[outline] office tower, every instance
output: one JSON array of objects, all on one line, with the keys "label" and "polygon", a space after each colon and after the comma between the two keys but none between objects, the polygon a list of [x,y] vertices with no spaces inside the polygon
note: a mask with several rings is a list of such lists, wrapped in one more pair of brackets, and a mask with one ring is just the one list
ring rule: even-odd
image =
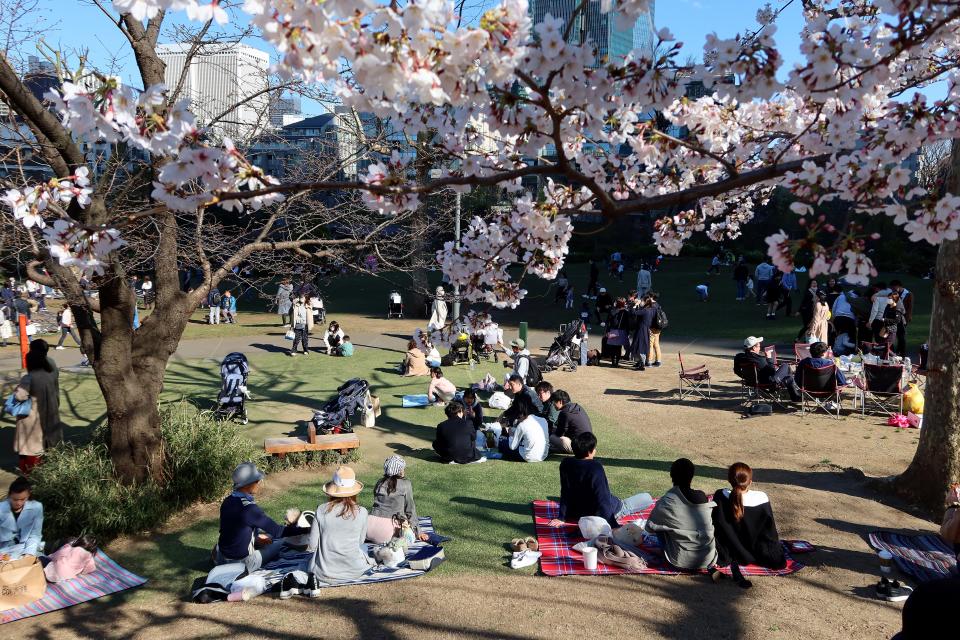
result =
[{"label": "office tower", "polygon": [[[651,0],[649,12],[639,17],[634,24],[624,28],[618,25],[618,14],[615,10],[604,14],[600,11],[601,2],[597,0],[590,0],[584,12],[579,13],[575,19],[568,41],[577,44],[590,41],[597,50],[595,65],[599,65],[606,61],[615,62],[623,58],[633,49],[640,49],[640,53],[652,59],[654,39],[653,26],[655,3]],[[570,20],[581,0],[531,0],[529,8],[534,25],[542,22],[547,14],[563,20],[565,24]]]},{"label": "office tower", "polygon": [[265,91],[268,86],[269,54],[243,44],[227,44],[205,45],[192,57],[187,68],[187,57],[191,47],[189,43],[159,45],[158,54],[165,64],[165,83],[172,92],[183,81],[181,96],[190,99],[192,109],[200,126],[210,126],[210,133],[216,137],[228,136],[242,140],[249,139],[263,131],[268,123],[270,97]]}]

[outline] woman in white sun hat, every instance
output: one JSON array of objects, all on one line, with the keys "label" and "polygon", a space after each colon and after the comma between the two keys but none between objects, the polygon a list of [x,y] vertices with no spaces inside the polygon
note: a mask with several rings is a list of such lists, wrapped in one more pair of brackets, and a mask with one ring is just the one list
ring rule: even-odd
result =
[{"label": "woman in white sun hat", "polygon": [[336,470],[331,481],[324,485],[324,491],[329,498],[328,502],[319,504],[316,511],[316,518],[311,529],[308,551],[313,552],[308,569],[319,583],[332,584],[355,580],[370,570],[375,563],[369,555],[365,544],[368,516],[366,509],[358,504],[356,497],[363,489],[363,484],[357,480],[353,468],[342,466]]}]

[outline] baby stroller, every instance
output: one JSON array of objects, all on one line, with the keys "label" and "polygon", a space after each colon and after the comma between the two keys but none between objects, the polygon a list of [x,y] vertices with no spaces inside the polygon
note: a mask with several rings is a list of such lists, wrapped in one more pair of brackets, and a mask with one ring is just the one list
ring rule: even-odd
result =
[{"label": "baby stroller", "polygon": [[498,346],[503,343],[503,331],[496,323],[492,323],[479,331],[471,334],[471,339],[473,355],[474,359],[478,362],[482,359],[489,361],[498,362]]},{"label": "baby stroller", "polygon": [[474,357],[472,344],[469,335],[465,333],[459,333],[451,344],[448,359],[451,365],[462,364],[468,364]]},{"label": "baby stroller", "polygon": [[220,420],[235,420],[243,424],[248,424],[248,418],[245,408],[245,399],[249,397],[247,386],[249,371],[249,362],[243,353],[234,352],[227,355],[221,363],[221,377],[222,383],[220,392],[218,396],[218,405],[215,411],[215,417]]},{"label": "baby stroller", "polygon": [[388,303],[388,319],[393,318],[403,318],[403,304],[401,294],[397,291],[393,291],[389,294]]},{"label": "baby stroller", "polygon": [[564,368],[570,371],[576,370],[579,359],[579,346],[584,334],[584,328],[581,320],[577,319],[562,327],[560,332],[551,345],[545,363],[544,371],[549,371]]},{"label": "baby stroller", "polygon": [[311,421],[316,429],[317,435],[326,435],[340,433],[352,433],[351,419],[355,412],[366,408],[369,394],[369,384],[365,379],[355,378],[346,382],[337,389],[338,395],[324,404],[322,408],[314,412]]},{"label": "baby stroller", "polygon": [[326,318],[324,303],[321,297],[315,295],[309,298],[309,304],[314,320],[314,324],[321,324],[325,322],[325,316]]}]

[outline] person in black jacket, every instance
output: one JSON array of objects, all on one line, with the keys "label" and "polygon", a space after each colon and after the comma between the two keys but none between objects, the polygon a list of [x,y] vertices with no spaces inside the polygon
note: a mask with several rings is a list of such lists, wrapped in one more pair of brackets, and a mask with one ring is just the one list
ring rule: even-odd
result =
[{"label": "person in black jacket", "polygon": [[[778,367],[762,353],[762,347],[763,337],[749,336],[744,342],[744,351],[736,355],[734,359],[734,371],[736,375],[750,383],[768,384],[773,383],[781,387],[786,387],[792,400],[796,402],[800,400],[799,389],[787,364],[783,364]],[[754,367],[756,371],[756,380],[754,380]]]},{"label": "person in black jacket", "polygon": [[476,430],[481,429],[483,424],[483,410],[478,400],[475,390],[471,388],[467,388],[463,393],[464,418],[471,422]]},{"label": "person in black jacket", "polygon": [[713,497],[718,507],[713,511],[716,543],[720,560],[718,564],[730,564],[734,578],[739,586],[748,588],[753,585],[742,576],[740,565],[753,564],[772,569],[780,569],[785,566],[786,560],[776,527],[769,499],[764,492],[751,490],[752,470],[746,463],[736,462],[728,468],[728,480],[732,488],[718,490]]},{"label": "person in black jacket", "polygon": [[433,447],[443,462],[448,463],[466,464],[480,460],[480,455],[476,448],[476,430],[471,422],[464,418],[464,407],[460,402],[454,401],[447,404],[445,411],[447,419],[438,425]]},{"label": "person in black jacket", "polygon": [[563,390],[556,390],[551,396],[549,402],[558,412],[555,427],[549,439],[551,452],[558,453],[573,453],[572,442],[582,433],[592,432],[591,420],[586,412],[580,405],[571,402],[569,395]]},{"label": "person in black jacket", "polygon": [[523,378],[519,375],[513,372],[508,378],[506,387],[506,391],[512,395],[513,401],[510,406],[501,415],[498,420],[504,427],[512,427],[520,420],[520,413],[517,401],[518,397],[524,395],[528,397],[532,403],[535,410],[535,415],[540,416],[544,411],[543,403],[539,396],[535,390],[525,385]]}]

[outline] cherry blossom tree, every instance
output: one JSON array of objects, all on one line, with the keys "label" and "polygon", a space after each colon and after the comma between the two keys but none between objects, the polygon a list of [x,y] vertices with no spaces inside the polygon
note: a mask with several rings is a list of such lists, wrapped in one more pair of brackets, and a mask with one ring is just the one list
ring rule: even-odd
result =
[{"label": "cherry blossom tree", "polygon": [[[442,188],[464,191],[499,184],[512,198],[511,212],[471,220],[459,248],[450,242],[436,257],[447,275],[468,298],[502,306],[517,306],[526,293],[511,266],[521,264],[523,275],[552,279],[563,265],[575,213],[595,213],[611,219],[638,212],[680,211],[656,220],[654,241],[662,252],[676,254],[695,232],[717,240],[735,238],[775,187],[794,195],[793,211],[805,221],[803,238],[778,233],[766,240],[775,265],[789,272],[800,249],[813,255],[811,276],[834,272],[861,284],[877,273],[866,254],[860,216],[888,215],[914,241],[942,245],[941,260],[960,230],[960,193],[913,187],[903,163],[926,144],[957,136],[960,0],[804,0],[801,61],[787,71],[776,42],[779,7],[760,6],[757,27],[742,34],[712,34],[705,40],[703,61],[684,79],[677,75],[679,46],[666,28],[657,32],[653,58],[639,50],[621,59],[597,59],[592,43],[570,44],[574,20],[547,19],[533,27],[526,0],[503,0],[469,25],[460,24],[450,0],[245,0],[241,10],[281,56],[276,71],[288,78],[331,87],[346,106],[398,122],[409,136],[427,135],[437,153],[446,156],[442,176],[420,181],[403,155],[372,164],[362,179],[283,182],[263,173],[233,145],[211,143],[183,104],[171,98],[152,48],[166,11],[184,11],[188,19],[227,23],[236,8],[221,0],[113,0],[142,73],[144,92],[76,78],[53,96],[57,118],[18,94],[8,73],[0,68],[0,87],[46,143],[56,180],[12,188],[5,199],[23,225],[41,231],[49,245],[40,251],[52,274],[70,266],[108,279],[117,272],[111,257],[123,243],[123,222],[106,215],[75,148],[76,140],[115,140],[149,153],[155,175],[150,217],[157,220],[214,206],[251,213],[298,193],[338,190],[359,192],[374,221],[386,221],[418,208],[425,195]],[[956,383],[950,396],[929,395],[927,420],[948,436],[950,463],[910,489],[929,504],[958,470],[960,425],[943,403],[957,404]],[[631,23],[648,8],[648,0],[601,0],[600,9]],[[850,215],[843,225],[822,224],[816,208],[834,200],[845,203]],[[681,139],[639,116],[652,108],[691,134]],[[715,93],[696,100],[683,98],[687,79],[702,79]],[[935,82],[945,86],[946,98],[932,102],[919,90]],[[955,305],[956,288],[939,286],[935,305]],[[538,177],[543,194],[520,189],[524,177]],[[956,337],[932,361],[957,356]],[[942,371],[956,380],[955,360]]]}]

